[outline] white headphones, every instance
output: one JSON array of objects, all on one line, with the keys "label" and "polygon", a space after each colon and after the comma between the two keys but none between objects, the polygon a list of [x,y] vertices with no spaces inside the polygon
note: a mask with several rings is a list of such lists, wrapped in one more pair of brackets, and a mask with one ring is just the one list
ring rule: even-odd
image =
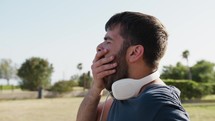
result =
[{"label": "white headphones", "polygon": [[155,72],[141,79],[136,80],[136,79],[127,78],[125,79],[121,79],[117,81],[112,84],[112,93],[114,98],[118,100],[125,100],[130,98],[135,97],[137,96],[142,86],[143,86],[159,78],[160,76],[159,72],[157,71],[155,71]]}]

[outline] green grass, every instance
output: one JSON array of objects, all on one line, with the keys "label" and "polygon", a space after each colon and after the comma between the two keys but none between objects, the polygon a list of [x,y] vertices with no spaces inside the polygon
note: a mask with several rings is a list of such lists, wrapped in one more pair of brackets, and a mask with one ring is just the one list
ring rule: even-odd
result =
[{"label": "green grass", "polygon": [[215,100],[215,95],[208,95],[204,97],[203,98],[202,100]]},{"label": "green grass", "polygon": [[78,108],[82,99],[83,98],[60,98],[56,99],[47,99],[37,100],[39,99],[31,100],[23,100],[5,101],[1,101],[0,104],[0,121],[75,121]]},{"label": "green grass", "polygon": [[215,103],[195,103],[193,104],[184,104],[184,106],[186,110],[189,114],[192,121],[214,121],[215,117]]},{"label": "green grass", "polygon": [[[32,100],[18,100],[4,101],[0,101],[0,121],[76,121],[76,117],[78,108],[83,98],[56,98],[54,99],[44,99],[40,100],[36,99]],[[210,121],[214,121],[215,117],[215,103],[192,103],[190,104],[183,104],[185,108],[188,112],[192,121],[206,121],[204,120]]]},{"label": "green grass", "polygon": [[19,86],[7,85],[0,85],[0,91],[3,90],[9,90],[16,89],[20,89],[20,87]]}]

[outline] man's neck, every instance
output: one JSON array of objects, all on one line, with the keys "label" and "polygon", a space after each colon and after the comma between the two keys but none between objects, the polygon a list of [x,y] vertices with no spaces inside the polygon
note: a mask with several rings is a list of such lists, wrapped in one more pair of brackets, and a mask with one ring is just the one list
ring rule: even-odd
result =
[{"label": "man's neck", "polygon": [[140,79],[151,74],[157,70],[155,69],[153,69],[146,66],[144,68],[144,64],[143,66],[139,65],[135,66],[134,65],[131,69],[130,67],[129,74],[129,78],[138,79]]}]

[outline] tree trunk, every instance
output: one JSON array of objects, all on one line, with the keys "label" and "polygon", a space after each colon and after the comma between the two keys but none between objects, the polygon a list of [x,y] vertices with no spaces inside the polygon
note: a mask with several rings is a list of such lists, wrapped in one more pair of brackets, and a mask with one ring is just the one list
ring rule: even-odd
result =
[{"label": "tree trunk", "polygon": [[38,89],[38,99],[42,99],[43,95],[42,93],[43,89],[44,88],[40,87]]},{"label": "tree trunk", "polygon": [[192,73],[189,65],[189,61],[187,57],[186,61],[187,60],[188,73],[188,79],[191,80],[192,80]]},{"label": "tree trunk", "polygon": [[9,79],[5,79],[7,80],[7,85],[9,85]]},{"label": "tree trunk", "polygon": [[189,69],[189,80],[192,80],[192,73],[190,67],[188,67]]}]

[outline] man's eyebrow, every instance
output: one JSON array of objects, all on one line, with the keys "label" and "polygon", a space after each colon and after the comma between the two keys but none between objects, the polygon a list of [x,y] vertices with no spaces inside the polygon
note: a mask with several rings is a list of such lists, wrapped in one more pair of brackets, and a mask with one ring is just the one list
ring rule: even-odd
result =
[{"label": "man's eyebrow", "polygon": [[112,40],[114,39],[109,36],[105,36],[104,39],[105,40]]}]

